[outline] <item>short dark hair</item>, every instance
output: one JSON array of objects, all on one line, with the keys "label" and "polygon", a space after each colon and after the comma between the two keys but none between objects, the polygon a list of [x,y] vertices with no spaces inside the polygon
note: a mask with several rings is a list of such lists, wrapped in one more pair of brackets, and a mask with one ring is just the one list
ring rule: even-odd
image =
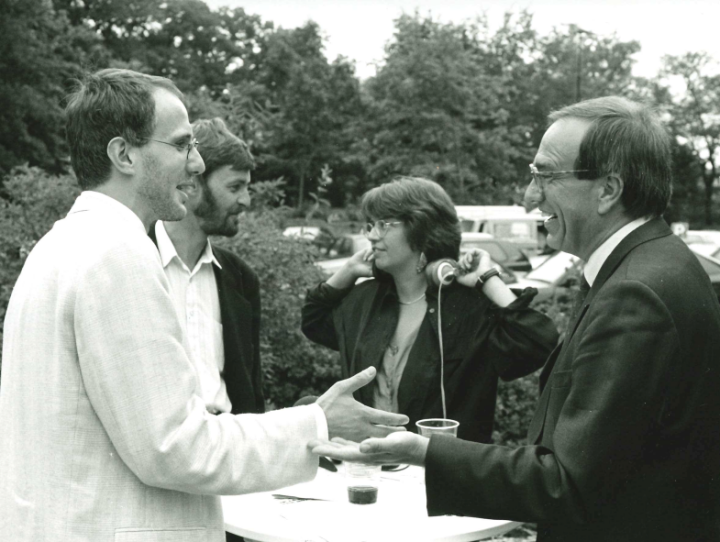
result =
[{"label": "short dark hair", "polygon": [[576,118],[590,121],[591,125],[584,136],[574,168],[591,172],[578,174],[578,178],[592,179],[614,174],[622,178],[624,185],[621,201],[627,213],[634,218],[649,216],[661,216],[668,206],[672,192],[672,175],[670,139],[657,114],[648,106],[617,96],[612,96],[583,101],[563,108],[550,114],[548,118],[551,124],[565,118]]},{"label": "short dark hair", "polygon": [[458,218],[453,202],[441,186],[431,180],[413,177],[398,177],[392,181],[371,189],[362,198],[361,205],[364,216],[370,220],[375,219],[396,218],[404,222],[410,247],[424,253],[429,262],[444,258],[458,259],[461,236]]},{"label": "short dark hair", "polygon": [[249,171],[255,169],[255,162],[247,144],[229,131],[223,120],[217,117],[212,119],[203,119],[195,121],[192,125],[193,135],[198,141],[198,150],[202,157],[205,164],[204,174],[198,176],[205,186],[210,175],[219,168],[228,165],[238,171]]},{"label": "short dark hair", "polygon": [[140,147],[148,143],[156,125],[155,104],[152,94],[155,89],[160,88],[167,90],[183,100],[183,95],[170,79],[123,69],[105,69],[89,75],[77,82],[76,88],[69,98],[66,110],[66,136],[70,148],[71,162],[81,188],[87,189],[103,184],[109,177],[112,164],[107,154],[107,145],[114,137],[122,137],[131,145]]}]

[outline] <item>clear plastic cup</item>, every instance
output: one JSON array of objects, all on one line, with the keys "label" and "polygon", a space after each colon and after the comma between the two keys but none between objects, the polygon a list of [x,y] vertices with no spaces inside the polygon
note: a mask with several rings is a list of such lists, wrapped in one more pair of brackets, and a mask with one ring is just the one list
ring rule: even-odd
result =
[{"label": "clear plastic cup", "polygon": [[378,493],[381,476],[381,465],[370,465],[361,463],[349,462],[344,462],[349,502],[355,504],[373,504],[377,502]]},{"label": "clear plastic cup", "polygon": [[434,419],[426,419],[417,421],[416,425],[421,436],[429,437],[434,434],[457,437],[457,431],[459,426],[459,422],[451,419],[436,418]]}]

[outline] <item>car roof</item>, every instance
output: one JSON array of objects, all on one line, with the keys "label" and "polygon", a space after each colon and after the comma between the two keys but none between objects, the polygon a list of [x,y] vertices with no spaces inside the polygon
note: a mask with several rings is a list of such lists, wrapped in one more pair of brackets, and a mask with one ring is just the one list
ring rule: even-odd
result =
[{"label": "car roof", "polygon": [[461,236],[463,240],[479,240],[496,239],[494,236],[488,233],[478,232],[462,232]]}]

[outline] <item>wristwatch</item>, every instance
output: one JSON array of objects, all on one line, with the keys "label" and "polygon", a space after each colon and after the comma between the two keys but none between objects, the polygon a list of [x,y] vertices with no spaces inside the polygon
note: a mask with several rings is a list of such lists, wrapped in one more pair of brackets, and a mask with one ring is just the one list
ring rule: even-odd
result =
[{"label": "wristwatch", "polygon": [[481,288],[490,278],[501,275],[497,268],[491,268],[478,277],[477,286],[478,284]]}]

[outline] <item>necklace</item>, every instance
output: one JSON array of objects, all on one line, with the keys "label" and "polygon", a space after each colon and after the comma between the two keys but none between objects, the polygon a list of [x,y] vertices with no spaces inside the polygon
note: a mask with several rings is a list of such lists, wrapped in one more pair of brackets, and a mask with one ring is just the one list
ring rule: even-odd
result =
[{"label": "necklace", "polygon": [[420,301],[425,298],[426,294],[424,292],[421,296],[416,299],[415,300],[406,302],[402,301],[398,298],[398,300],[399,304],[404,305],[411,305],[416,303]]}]

